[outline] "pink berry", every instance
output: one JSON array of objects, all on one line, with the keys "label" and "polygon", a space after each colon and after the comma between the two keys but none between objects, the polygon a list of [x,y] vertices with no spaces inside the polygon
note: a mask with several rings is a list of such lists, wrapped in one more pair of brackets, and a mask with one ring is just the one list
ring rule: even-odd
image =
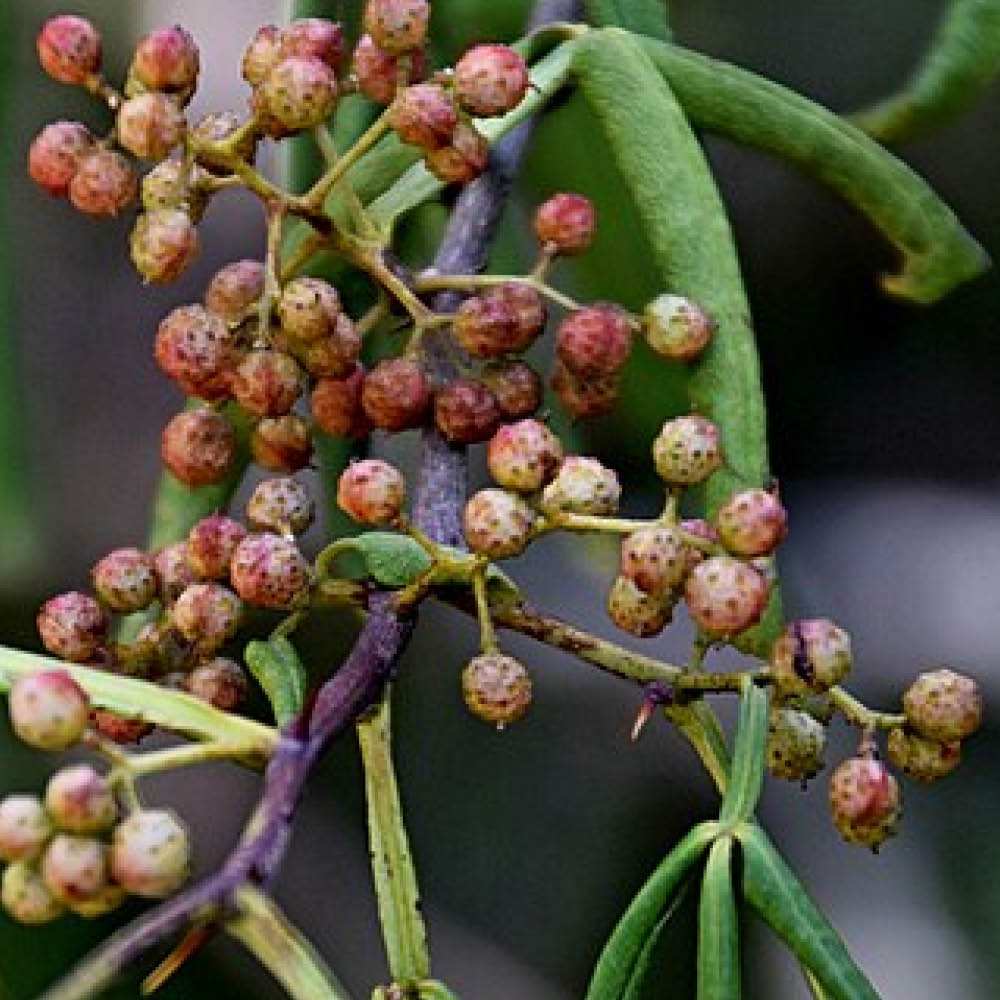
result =
[{"label": "pink berry", "polygon": [[101,217],[114,217],[134,202],[138,193],[138,179],[135,171],[127,159],[114,150],[100,147],[81,158],[69,184],[68,194],[71,204],[77,209],[89,215]]},{"label": "pink berry", "polygon": [[48,193],[58,197],[66,197],[69,185],[83,158],[94,150],[94,138],[83,123],[68,121],[56,121],[45,126],[31,144],[28,160],[28,172],[32,179]]},{"label": "pink berry", "polygon": [[791,622],[773,645],[770,658],[771,668],[778,689],[785,693],[800,694],[825,691],[844,680],[852,666],[851,642],[848,633],[827,619],[809,619]]},{"label": "pink berry", "polygon": [[342,510],[355,520],[367,525],[391,525],[400,518],[406,493],[405,481],[401,473],[392,465],[379,459],[367,459],[351,463],[343,472],[338,482],[337,501]]},{"label": "pink berry", "polygon": [[178,25],[156,29],[139,42],[132,61],[131,74],[145,89],[177,93],[185,97],[189,96],[195,87],[200,67],[200,57],[198,48],[192,36]]},{"label": "pink berry", "polygon": [[416,362],[400,358],[381,361],[365,376],[362,391],[362,406],[367,417],[375,428],[391,431],[398,431],[422,425],[431,400],[429,385],[421,367]]},{"label": "pink berry", "polygon": [[43,881],[51,893],[63,903],[84,901],[97,895],[108,882],[107,846],[95,838],[65,833],[60,833],[53,838],[42,855],[40,867]]},{"label": "pink berry", "polygon": [[887,742],[888,758],[910,779],[925,783],[934,782],[950,774],[961,761],[961,742],[957,740],[942,742],[932,740],[902,728],[895,728],[890,731]]},{"label": "pink berry", "polygon": [[720,540],[731,553],[746,557],[770,555],[787,535],[787,513],[776,494],[762,489],[748,489],[735,494],[716,514],[716,523]]},{"label": "pink berry", "polygon": [[614,375],[623,368],[631,349],[631,330],[625,314],[618,307],[598,305],[581,309],[568,315],[558,327],[556,339],[556,350],[561,361],[572,373],[581,378],[604,377]]},{"label": "pink berry", "polygon": [[509,724],[517,721],[525,715],[532,701],[532,682],[524,666],[514,658],[498,652],[488,652],[475,657],[467,664],[462,673],[462,689],[463,699],[468,709],[475,717],[500,729]]},{"label": "pink berry", "polygon": [[[371,101],[382,104],[388,104],[393,100],[400,82],[402,60],[377,46],[368,34],[361,37],[355,48],[353,56],[353,68],[360,92]],[[415,83],[422,79],[426,73],[426,55],[420,49],[407,53],[408,67],[404,85]]]},{"label": "pink berry", "polygon": [[179,542],[164,547],[155,553],[153,562],[158,582],[160,600],[167,606],[172,605],[179,595],[191,584],[197,581],[198,577],[195,570],[190,562],[187,542]]},{"label": "pink berry", "polygon": [[459,103],[471,114],[483,117],[497,116],[512,110],[521,102],[529,84],[528,70],[523,58],[514,50],[508,46],[500,44],[481,44],[469,49],[455,65],[455,90]]},{"label": "pink berry", "polygon": [[621,488],[616,473],[592,457],[570,456],[563,461],[555,477],[543,491],[541,499],[541,508],[551,514],[563,512],[592,515],[606,515],[616,512],[621,495]]},{"label": "pink berry", "polygon": [[475,493],[466,504],[463,515],[463,527],[465,539],[472,551],[496,559],[510,558],[523,552],[531,539],[536,519],[535,512],[521,497],[510,491],[499,489],[485,489]]},{"label": "pink berry", "polygon": [[895,779],[882,762],[862,756],[843,761],[834,772],[831,778],[829,794],[833,823],[845,840],[875,849],[888,837],[895,833],[901,812],[899,787]]},{"label": "pink berry", "polygon": [[453,100],[443,87],[433,83],[424,83],[410,86],[398,94],[390,110],[390,118],[392,126],[401,140],[426,150],[436,150],[450,145],[459,118]]},{"label": "pink berry", "polygon": [[245,51],[243,56],[241,69],[243,77],[251,86],[256,87],[262,83],[281,56],[282,32],[276,25],[265,25],[258,29]]},{"label": "pink berry", "polygon": [[236,457],[236,436],[232,427],[224,417],[212,410],[197,409],[180,412],[164,428],[161,441],[161,454],[164,464],[176,478],[189,487],[198,487],[222,481],[228,473]]},{"label": "pink berry", "polygon": [[262,419],[253,431],[250,442],[251,452],[256,463],[269,471],[285,474],[297,472],[308,465],[312,456],[312,438],[310,428],[303,419],[293,413],[282,417]]},{"label": "pink berry", "polygon": [[181,210],[164,209],[145,212],[138,217],[130,238],[131,258],[136,269],[147,283],[168,283],[174,281],[187,267],[198,252],[199,244],[197,229],[189,215]]},{"label": "pink berry", "polygon": [[921,736],[942,742],[964,739],[976,731],[982,722],[983,699],[975,680],[945,667],[921,673],[904,694],[903,707],[909,725]]},{"label": "pink berry", "polygon": [[607,610],[609,616],[616,626],[624,631],[641,638],[651,637],[660,633],[672,620],[674,598],[669,594],[652,594],[640,589],[632,580],[624,576],[618,576],[612,586],[607,599]]},{"label": "pink berry", "polygon": [[381,49],[393,55],[421,48],[425,41],[430,13],[429,0],[368,0],[365,7],[363,21],[364,29]]},{"label": "pink berry", "polygon": [[342,67],[345,51],[344,34],[342,26],[336,22],[321,18],[307,17],[293,20],[285,27],[280,36],[280,53],[282,57],[293,56],[314,57],[326,63],[334,72],[339,72]]},{"label": "pink berry", "polygon": [[175,627],[186,639],[196,644],[202,653],[212,653],[226,641],[234,636],[239,626],[242,608],[239,599],[228,588],[216,583],[196,583],[187,587],[176,600],[172,610],[172,620]]},{"label": "pink berry", "polygon": [[315,504],[306,488],[293,478],[284,477],[263,480],[256,487],[247,503],[247,521],[252,529],[258,531],[271,531],[283,534],[303,534],[309,527],[315,518]]},{"label": "pink berry", "polygon": [[553,432],[544,424],[532,419],[525,419],[513,424],[504,425],[492,436],[487,449],[487,464],[491,475],[500,486],[520,492],[533,492],[539,490],[552,479],[564,457],[562,444]]},{"label": "pink berry", "polygon": [[540,205],[536,211],[534,222],[535,233],[540,244],[564,255],[578,254],[586,250],[591,244],[595,228],[595,212],[592,202],[584,196],[573,193],[558,193]]},{"label": "pink berry", "polygon": [[564,409],[575,420],[592,418],[609,413],[617,403],[621,389],[621,376],[617,373],[608,376],[582,378],[571,371],[557,357],[555,367],[550,383]]},{"label": "pink berry", "polygon": [[454,444],[472,444],[488,440],[500,423],[501,416],[497,402],[491,391],[482,383],[472,379],[456,379],[444,386],[435,396],[434,402],[435,424],[445,439]]},{"label": "pink berry", "polygon": [[238,360],[238,353],[234,337],[223,320],[199,304],[176,307],[161,322],[155,339],[154,352],[157,363],[163,372],[177,383],[185,394],[209,401],[217,401],[229,397],[232,374]]},{"label": "pink berry", "polygon": [[364,376],[364,367],[356,363],[352,372],[344,378],[319,378],[310,396],[310,407],[313,421],[320,430],[333,436],[359,439],[367,436],[370,426],[362,408],[361,398]]},{"label": "pink berry", "polygon": [[51,819],[37,796],[22,794],[13,794],[0,799],[0,859],[8,863],[36,858],[52,835],[53,829]]},{"label": "pink berry", "polygon": [[100,35],[92,23],[81,17],[66,14],[54,17],[45,22],[36,41],[38,58],[45,72],[55,80],[68,84],[82,84],[100,68],[102,43]]},{"label": "pink berry", "polygon": [[327,282],[319,278],[303,277],[290,281],[282,291],[277,308],[283,333],[294,340],[306,342],[320,340],[337,332],[337,321],[341,314],[341,302],[337,290]]},{"label": "pink berry", "polygon": [[96,601],[88,595],[75,591],[71,591],[54,597],[45,602],[37,617],[37,626],[44,646],[50,653],[63,659],[75,662],[86,662],[106,643],[108,626],[107,616]]},{"label": "pink berry", "polygon": [[248,687],[246,675],[242,667],[232,660],[219,657],[196,667],[186,679],[186,687],[189,693],[223,711],[233,711],[239,707],[246,698]]},{"label": "pink berry", "polygon": [[214,514],[200,520],[191,529],[184,550],[184,556],[194,575],[183,583],[182,589],[194,581],[194,577],[207,580],[219,580],[228,577],[230,561],[237,546],[247,533],[242,524],[224,515]]},{"label": "pink berry", "polygon": [[447,184],[466,184],[480,176],[488,167],[489,143],[470,122],[459,121],[455,128],[448,145],[425,152],[425,165],[438,179]]},{"label": "pink berry", "polygon": [[259,350],[248,353],[237,367],[231,381],[232,394],[238,403],[250,414],[260,417],[277,417],[286,415],[291,411],[300,393],[302,382],[302,372],[295,360],[286,354],[271,350]]},{"label": "pink berry", "polygon": [[624,539],[621,546],[621,574],[628,578],[641,590],[649,594],[664,595],[682,583],[689,569],[688,549],[680,535],[675,529],[667,526],[649,526],[633,533]]},{"label": "pink berry", "polygon": [[184,117],[173,99],[161,93],[151,92],[128,98],[119,108],[117,122],[117,138],[121,146],[139,158],[160,161],[183,140],[186,124]]},{"label": "pink berry", "polygon": [[99,833],[110,828],[117,818],[117,805],[108,779],[86,764],[78,764],[60,769],[49,779],[45,794],[45,806],[55,825],[61,830],[79,834]]},{"label": "pink berry", "polygon": [[100,600],[112,610],[121,613],[132,613],[144,609],[154,600],[157,590],[157,580],[152,558],[146,553],[136,548],[119,548],[103,557],[93,568],[92,577],[95,592]]},{"label": "pink berry", "polygon": [[343,378],[353,371],[359,357],[361,346],[361,337],[351,319],[346,314],[342,313],[337,317],[334,332],[320,339],[304,342],[286,337],[283,346],[287,348],[310,374],[318,378]]},{"label": "pink berry", "polygon": [[685,585],[685,597],[690,615],[701,630],[712,637],[726,639],[737,635],[759,621],[767,602],[769,587],[764,577],[748,564],[727,556],[715,556],[701,562],[691,570]]},{"label": "pink berry", "polygon": [[148,898],[165,898],[178,890],[188,877],[190,865],[190,845],[186,829],[172,812],[165,810],[135,810],[115,828],[109,858],[111,872],[114,879],[129,893]]},{"label": "pink berry", "polygon": [[281,609],[291,607],[307,590],[311,581],[311,571],[293,539],[271,533],[249,535],[241,542],[234,553],[230,568],[232,583],[240,597],[249,604],[260,607]]},{"label": "pink berry", "polygon": [[650,348],[656,353],[670,360],[681,361],[692,361],[702,354],[715,332],[715,323],[695,302],[684,297],[665,293],[652,300],[644,310],[642,328],[644,336]]},{"label": "pink berry", "polygon": [[528,286],[513,281],[489,289],[483,293],[465,300],[456,312],[453,324],[454,337],[466,351],[476,357],[491,358],[522,351],[532,344],[544,328],[546,313],[538,294]]},{"label": "pink berry", "polygon": [[265,272],[264,266],[260,261],[245,259],[227,264],[214,275],[204,295],[204,304],[208,310],[228,323],[234,323],[242,320],[248,311],[256,304],[264,290]]},{"label": "pink berry", "polygon": [[529,417],[537,411],[542,402],[543,388],[541,379],[531,366],[524,361],[497,361],[484,369],[482,379],[496,397],[503,419],[516,420]]},{"label": "pink berry", "polygon": [[336,106],[339,94],[336,73],[323,60],[314,57],[290,56],[281,58],[268,73],[255,94],[256,107],[261,111],[269,134],[278,137],[319,125],[328,118]]},{"label": "pink berry", "polygon": [[707,419],[695,415],[678,417],[665,423],[653,446],[653,458],[657,473],[667,484],[681,486],[695,485],[703,481],[722,464],[723,459],[719,432],[717,427]]}]

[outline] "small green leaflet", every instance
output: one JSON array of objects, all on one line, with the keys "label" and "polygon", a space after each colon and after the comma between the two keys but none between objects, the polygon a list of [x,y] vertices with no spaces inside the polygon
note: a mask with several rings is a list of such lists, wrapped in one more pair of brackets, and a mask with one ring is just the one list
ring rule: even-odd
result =
[{"label": "small green leaflet", "polygon": [[266,641],[254,640],[246,646],[245,659],[248,668],[263,690],[271,705],[278,727],[283,727],[298,715],[303,706],[307,687],[307,674],[292,643],[286,637],[277,637]]}]

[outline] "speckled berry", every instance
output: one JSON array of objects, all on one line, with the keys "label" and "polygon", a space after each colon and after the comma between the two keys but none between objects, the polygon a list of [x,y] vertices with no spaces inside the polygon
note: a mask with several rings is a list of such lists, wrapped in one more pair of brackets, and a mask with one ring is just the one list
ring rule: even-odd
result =
[{"label": "speckled berry", "polygon": [[235,634],[239,626],[242,609],[240,601],[232,591],[222,585],[208,582],[192,584],[183,591],[177,599],[172,610],[172,620],[174,627],[203,653],[212,653]]},{"label": "speckled berry", "polygon": [[244,259],[229,263],[220,269],[212,278],[204,294],[204,305],[211,312],[230,324],[240,321],[257,302],[264,290],[265,274],[264,265],[258,260]]},{"label": "speckled berry", "polygon": [[773,776],[787,780],[804,782],[813,777],[823,768],[826,733],[823,725],[806,712],[782,707],[771,709],[766,747],[766,762],[768,770]]},{"label": "speckled berry", "polygon": [[489,143],[471,122],[459,121],[448,144],[437,149],[427,150],[425,154],[425,163],[429,171],[445,184],[466,184],[480,176],[487,169],[489,154]]},{"label": "speckled berry", "polygon": [[[231,174],[231,158],[233,154],[249,163],[254,163],[259,138],[255,131],[246,128],[238,115],[232,112],[213,112],[201,118],[189,130],[188,137],[197,157],[198,165],[208,172],[222,177]],[[218,144],[224,144],[225,148],[219,149]]]},{"label": "speckled berry", "polygon": [[11,794],[0,800],[0,859],[7,862],[35,859],[53,834],[52,822],[42,803],[37,796],[25,794]]},{"label": "speckled berry", "polygon": [[663,426],[653,445],[653,458],[657,473],[667,484],[681,486],[695,485],[703,481],[722,464],[723,458],[719,430],[712,422],[700,416],[690,415],[669,420]]},{"label": "speckled berry", "polygon": [[259,350],[248,353],[236,368],[231,380],[232,394],[239,405],[250,414],[260,417],[277,417],[286,415],[291,411],[301,391],[303,378],[301,370],[295,359],[286,354],[272,350]]},{"label": "speckled berry", "polygon": [[903,709],[909,724],[920,736],[944,742],[964,739],[976,731],[982,722],[983,704],[982,696],[975,680],[945,667],[920,674],[903,696]]},{"label": "speckled berry", "polygon": [[157,581],[152,558],[147,553],[135,548],[119,548],[103,557],[92,569],[92,579],[95,592],[100,600],[114,612],[131,613],[145,609],[155,598],[157,591]]},{"label": "speckled berry", "polygon": [[671,593],[653,594],[642,590],[628,577],[618,576],[612,585],[607,598],[607,611],[610,618],[618,628],[638,637],[651,637],[659,634],[671,622],[675,600]]},{"label": "speckled berry", "polygon": [[284,343],[304,368],[316,378],[343,378],[350,374],[354,369],[359,357],[361,346],[361,337],[351,319],[345,314],[341,313],[337,318],[334,332],[320,339],[304,342],[284,337]]},{"label": "speckled berry", "polygon": [[[714,544],[719,544],[718,533],[713,525],[707,520],[700,518],[681,519],[679,526],[681,531]],[[688,571],[707,557],[705,551],[693,544],[689,544],[687,549]]]},{"label": "speckled berry", "polygon": [[91,596],[75,591],[71,591],[54,597],[45,602],[38,614],[36,622],[43,644],[48,651],[59,658],[75,662],[86,662],[103,646],[107,639],[108,621],[106,614]]},{"label": "speckled berry", "polygon": [[110,783],[106,777],[87,764],[78,764],[60,769],[49,779],[45,794],[45,806],[53,822],[60,830],[80,834],[98,833],[111,828],[117,817],[117,807]]},{"label": "speckled berry", "polygon": [[130,236],[130,251],[133,264],[146,283],[159,284],[173,282],[187,267],[200,249],[197,229],[191,218],[185,211],[177,209],[162,209],[142,213],[138,218]]},{"label": "speckled berry", "polygon": [[158,365],[167,376],[176,382],[185,394],[209,401],[218,401],[228,397],[234,369],[239,361],[239,354],[234,336],[221,318],[200,305],[192,304],[175,308],[163,319],[158,328],[154,345],[154,354]]},{"label": "speckled berry", "polygon": [[185,549],[181,543],[182,550],[193,575],[182,583],[181,591],[196,578],[206,580],[219,580],[228,577],[229,564],[236,547],[246,535],[246,529],[238,522],[224,515],[214,514],[200,520],[191,528]]},{"label": "speckled berry", "polygon": [[315,504],[306,487],[293,478],[282,477],[263,480],[255,488],[248,501],[246,509],[248,523],[253,530],[297,534],[305,532],[313,522],[315,515]]},{"label": "speckled berry", "polygon": [[526,285],[514,281],[490,288],[464,301],[456,312],[453,322],[454,335],[461,346],[474,357],[491,358],[523,351],[532,344],[544,328],[547,315],[538,293]]},{"label": "speckled berry", "polygon": [[364,29],[381,49],[394,55],[420,48],[426,37],[430,11],[428,0],[368,0],[364,12],[363,21]]},{"label": "speckled berry", "polygon": [[322,279],[311,277],[301,277],[291,281],[283,289],[277,305],[278,314],[283,333],[296,340],[307,342],[321,339],[336,333],[338,318],[341,314],[341,304],[338,292],[332,285]]},{"label": "speckled berry", "polygon": [[137,744],[142,739],[154,731],[154,726],[140,718],[128,717],[108,710],[94,709],[91,714],[91,723],[99,735],[108,740],[120,745],[126,745]]},{"label": "speckled berry", "polygon": [[282,609],[292,606],[309,587],[311,580],[310,567],[293,539],[270,533],[249,535],[241,542],[234,553],[231,565],[231,578],[233,586],[241,598],[249,604],[260,607]]},{"label": "speckled berry", "polygon": [[218,657],[196,667],[186,679],[186,687],[189,693],[223,711],[234,711],[245,701],[248,690],[248,683],[245,671],[239,664],[230,659]]},{"label": "speckled berry", "polygon": [[19,861],[9,865],[4,871],[0,887],[0,900],[6,912],[17,922],[27,925],[40,925],[56,919],[64,912],[64,906],[47,888],[38,869],[33,863],[26,861]]},{"label": "speckled berry", "polygon": [[442,86],[432,83],[421,83],[405,88],[396,96],[389,113],[392,127],[403,142],[428,150],[440,149],[450,144],[458,122],[458,115],[453,99]]},{"label": "speckled berry", "polygon": [[313,57],[321,60],[337,73],[341,70],[345,53],[344,31],[341,25],[335,21],[314,17],[306,17],[292,20],[283,29],[280,36],[280,53],[282,57],[293,56]]},{"label": "speckled berry", "polygon": [[114,880],[131,894],[149,898],[165,898],[178,890],[188,877],[190,865],[190,846],[187,831],[178,818],[168,810],[140,810],[133,812],[115,828],[110,851],[110,867]]},{"label": "speckled berry", "polygon": [[180,412],[164,428],[161,441],[161,454],[164,464],[176,478],[189,487],[195,487],[221,482],[227,475],[236,456],[236,435],[230,423],[220,414],[208,409],[196,409]]},{"label": "speckled berry", "polygon": [[685,586],[685,597],[690,615],[701,630],[714,638],[728,639],[742,632],[760,620],[766,606],[769,589],[767,582],[758,571],[746,563],[728,556],[714,556],[703,561],[693,568],[687,578]]},{"label": "speckled berry", "polygon": [[434,401],[435,424],[444,438],[452,444],[472,444],[488,440],[499,425],[501,418],[499,407],[493,394],[483,383],[472,379],[454,379],[436,393]]},{"label": "speckled berry", "polygon": [[526,419],[502,426],[492,437],[487,448],[487,463],[491,476],[501,486],[515,491],[531,493],[540,489],[552,479],[564,458],[563,447],[557,436],[544,424],[534,419]]},{"label": "speckled berry", "polygon": [[809,692],[823,692],[844,680],[850,671],[852,664],[851,642],[849,634],[827,619],[807,619],[791,622],[773,645],[770,658],[771,668],[777,688],[784,694],[803,694]]},{"label": "speckled berry", "polygon": [[481,380],[494,392],[504,420],[517,420],[532,416],[541,405],[543,393],[542,381],[537,372],[527,363],[517,360],[495,362],[485,367]]},{"label": "speckled berry", "polygon": [[576,193],[559,193],[552,196],[537,208],[534,219],[534,230],[540,244],[564,255],[580,254],[589,247],[593,238],[596,222],[594,206],[588,198]]},{"label": "speckled berry", "polygon": [[471,48],[460,58],[455,67],[455,92],[459,102],[465,110],[474,115],[484,117],[498,116],[516,108],[523,98],[529,86],[528,70],[523,58],[513,48],[500,44],[480,44]]},{"label": "speckled berry", "polygon": [[245,50],[242,59],[241,70],[243,78],[252,86],[257,87],[262,83],[281,56],[282,31],[272,23],[259,28]]},{"label": "speckled berry", "polygon": [[652,300],[644,309],[642,321],[642,331],[648,345],[657,354],[670,360],[686,362],[696,359],[703,353],[715,332],[715,323],[695,302],[682,296],[664,293]]},{"label": "speckled berry", "polygon": [[39,61],[45,72],[55,80],[68,84],[82,84],[100,68],[102,46],[100,34],[91,22],[79,16],[66,14],[53,17],[46,21],[37,38],[36,45]]},{"label": "speckled berry", "polygon": [[312,455],[312,436],[308,424],[300,417],[293,413],[282,417],[262,419],[252,433],[250,442],[251,452],[256,463],[269,471],[285,474],[291,474],[305,468],[310,462]]},{"label": "speckled berry", "polygon": [[361,439],[367,436],[370,426],[362,406],[362,390],[365,372],[362,364],[356,363],[350,374],[342,378],[319,378],[310,394],[310,410],[315,425],[325,433],[338,437]]},{"label": "speckled berry", "polygon": [[745,557],[765,556],[771,554],[786,536],[788,524],[787,512],[776,493],[761,489],[748,489],[737,493],[718,510],[715,520],[720,542],[733,554]]},{"label": "speckled berry", "polygon": [[[402,70],[402,60],[376,45],[370,35],[365,34],[359,39],[353,54],[353,70],[360,92],[371,101],[382,104],[389,104],[395,96]],[[424,78],[427,69],[425,53],[421,48],[407,53],[408,63],[404,85],[413,84]]]},{"label": "speckled berry", "polygon": [[28,171],[32,180],[51,195],[64,198],[68,192],[69,185],[83,158],[94,150],[94,138],[83,123],[71,121],[56,121],[45,126],[32,142],[28,157]]},{"label": "speckled berry", "polygon": [[160,600],[169,607],[187,587],[198,580],[199,575],[194,566],[189,560],[189,551],[187,541],[171,544],[160,549],[153,555],[153,563],[156,574]]},{"label": "speckled berry", "polygon": [[832,817],[835,826],[846,841],[876,849],[890,836],[895,833],[901,813],[901,801],[898,782],[880,761],[863,757],[847,759],[837,767],[831,778],[829,794]]},{"label": "speckled berry", "polygon": [[83,901],[94,897],[104,888],[108,879],[108,847],[96,838],[60,832],[50,842],[41,857],[40,866],[43,881],[51,893],[64,904]]},{"label": "speckled berry", "polygon": [[139,184],[137,174],[128,160],[115,150],[99,147],[81,158],[69,184],[68,194],[71,204],[80,211],[96,217],[114,217],[136,200]]},{"label": "speckled berry", "polygon": [[689,569],[688,549],[679,533],[673,527],[652,525],[629,534],[622,542],[620,561],[622,575],[628,578],[641,590],[649,594],[660,595],[666,594],[682,583]]},{"label": "speckled berry", "polygon": [[396,522],[401,514],[406,492],[405,481],[402,475],[394,466],[380,459],[366,459],[349,464],[338,480],[337,501],[342,510],[355,520],[368,525],[390,525]]},{"label": "speckled berry", "polygon": [[152,92],[134,96],[124,101],[118,110],[116,134],[119,144],[140,159],[160,161],[183,140],[186,127],[185,118],[174,100],[162,93]]},{"label": "speckled berry", "polygon": [[553,481],[544,489],[541,499],[541,508],[551,514],[566,512],[591,515],[605,515],[613,513],[617,510],[621,495],[621,488],[616,473],[592,457],[570,456],[563,461]]},{"label": "speckled berry", "polygon": [[465,506],[463,517],[464,536],[471,550],[494,559],[510,558],[521,553],[530,541],[536,517],[531,507],[516,493],[500,489],[484,489],[473,495]]},{"label": "speckled berry", "polygon": [[580,378],[606,377],[618,373],[627,360],[631,346],[631,330],[626,315],[618,307],[598,305],[584,308],[569,314],[558,327],[556,338],[556,348],[559,358],[570,371]]},{"label": "speckled berry", "polygon": [[524,666],[514,658],[498,652],[488,652],[473,658],[465,667],[462,674],[462,689],[463,699],[468,709],[475,717],[500,729],[506,725],[517,721],[525,715],[532,701],[532,682]]},{"label": "speckled berry", "polygon": [[420,365],[407,359],[398,358],[381,361],[365,375],[362,389],[362,408],[374,427],[389,431],[398,431],[418,426],[423,422],[431,401],[429,385]]},{"label": "speckled berry", "polygon": [[210,193],[204,182],[208,175],[198,164],[188,164],[178,157],[171,157],[159,163],[141,179],[141,201],[143,209],[149,212],[160,210],[183,210],[195,223],[201,219],[207,207]]},{"label": "speckled berry", "polygon": [[592,418],[609,413],[617,403],[621,390],[621,376],[617,374],[607,376],[582,378],[573,373],[557,358],[550,384],[566,412],[575,420]]},{"label": "speckled berry", "polygon": [[130,75],[144,89],[170,92],[186,98],[192,93],[197,81],[200,65],[199,50],[192,36],[180,25],[155,29],[141,40],[136,49],[130,69]]},{"label": "speckled berry", "polygon": [[961,742],[957,740],[942,742],[931,740],[902,728],[890,730],[887,741],[888,758],[908,778],[924,783],[932,783],[950,774],[961,761]]},{"label": "speckled berry", "polygon": [[326,62],[314,57],[292,56],[281,58],[270,70],[255,94],[256,106],[263,114],[267,132],[276,137],[321,125],[330,115],[336,106],[339,94],[336,74]]}]

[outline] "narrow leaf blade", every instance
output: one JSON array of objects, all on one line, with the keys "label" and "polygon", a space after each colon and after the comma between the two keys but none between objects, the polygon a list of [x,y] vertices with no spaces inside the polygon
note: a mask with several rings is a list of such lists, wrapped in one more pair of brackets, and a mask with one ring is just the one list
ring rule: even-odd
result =
[{"label": "narrow leaf blade", "polygon": [[768,730],[769,700],[767,690],[754,684],[752,678],[745,674],[744,678],[738,726],[735,739],[732,769],[730,784],[721,806],[720,821],[724,826],[730,826],[750,818],[757,804],[762,786],[765,758],[765,748]]},{"label": "narrow leaf blade", "polygon": [[617,27],[667,41],[671,38],[668,23],[668,0],[584,0],[584,5],[589,21],[597,27]]},{"label": "narrow leaf blade", "polygon": [[738,921],[733,882],[732,837],[722,835],[712,844],[703,878],[699,909],[698,953],[698,1000],[739,1000],[741,993],[741,974]]}]

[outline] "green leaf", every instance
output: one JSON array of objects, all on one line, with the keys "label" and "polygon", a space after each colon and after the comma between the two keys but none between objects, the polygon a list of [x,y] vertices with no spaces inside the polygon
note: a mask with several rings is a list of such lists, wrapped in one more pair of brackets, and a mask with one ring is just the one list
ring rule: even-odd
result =
[{"label": "green leaf", "polygon": [[1000,68],[1000,0],[951,0],[922,63],[901,92],[851,117],[853,123],[870,135],[884,142],[893,143],[908,139],[952,119],[981,96]]},{"label": "green leaf", "polygon": [[685,877],[720,830],[717,822],[704,822],[693,828],[673,849],[653,873],[625,912],[606,943],[596,964],[586,995],[586,1000],[621,1000],[632,979],[644,947],[664,912],[678,891]]},{"label": "green leaf", "polygon": [[640,1000],[644,995],[644,987],[655,973],[656,966],[655,962],[657,950],[668,925],[683,901],[692,880],[691,874],[682,883],[675,897],[650,934],[642,949],[622,998],[622,1000]]},{"label": "green leaf", "polygon": [[292,643],[285,637],[276,637],[266,641],[254,640],[246,646],[245,657],[248,668],[263,690],[271,705],[278,727],[282,728],[302,711],[307,688],[307,673]]},{"label": "green leaf", "polygon": [[745,823],[735,831],[742,848],[742,887],[745,900],[785,942],[804,966],[810,970],[831,1000],[878,1000],[878,995],[866,977],[853,961],[840,938],[777,851],[763,830],[755,824]]},{"label": "green leaf", "polygon": [[426,980],[417,984],[417,989],[420,1000],[459,1000],[458,995],[448,988],[445,984],[435,980]]},{"label": "green leaf", "polygon": [[668,42],[671,34],[668,25],[668,0],[584,0],[584,5],[589,21],[597,27],[617,27],[663,40]]},{"label": "green leaf", "polygon": [[768,733],[769,713],[769,697],[766,689],[757,686],[749,675],[742,677],[742,692],[739,718],[734,745],[731,779],[721,807],[720,822],[725,828],[730,828],[752,816],[761,792],[765,761],[765,747]]},{"label": "green leaf", "polygon": [[704,872],[699,910],[698,955],[698,1000],[739,1000],[741,993],[741,969],[739,945],[738,917],[733,886],[732,839],[729,835],[719,837],[712,845]]},{"label": "green leaf", "polygon": [[367,574],[380,584],[387,587],[399,588],[411,583],[432,566],[432,559],[428,552],[415,540],[407,535],[385,532],[367,532],[350,539],[350,547],[361,556]]},{"label": "green leaf", "polygon": [[902,162],[847,121],[801,95],[750,72],[675,46],[640,38],[641,45],[672,88],[694,124],[781,157],[830,188],[870,220],[903,255],[900,272],[882,276],[882,287],[889,293],[924,305],[938,300],[962,282],[981,274],[989,264],[988,256],[926,182]]}]

